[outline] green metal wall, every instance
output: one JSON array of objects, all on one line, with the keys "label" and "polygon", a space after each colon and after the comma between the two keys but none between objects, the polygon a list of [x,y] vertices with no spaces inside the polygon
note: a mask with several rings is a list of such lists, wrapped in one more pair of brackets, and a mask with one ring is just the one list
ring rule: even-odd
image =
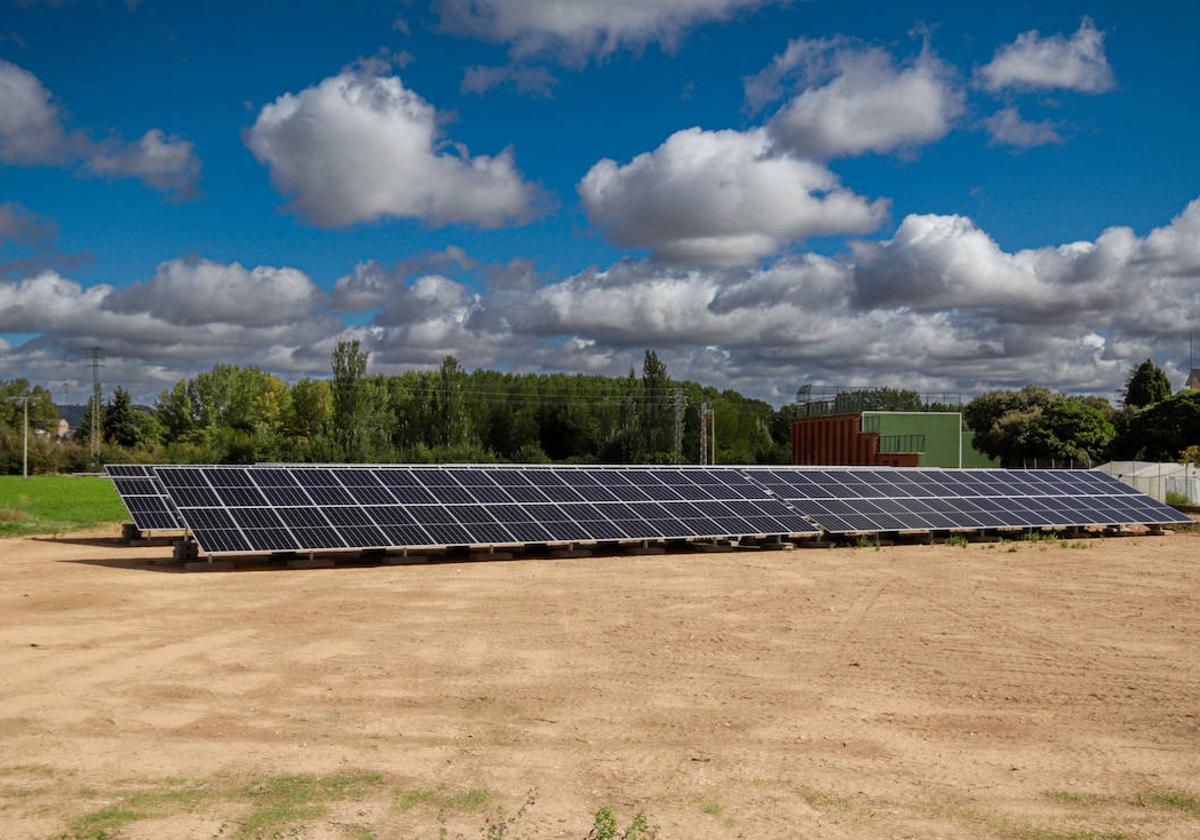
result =
[{"label": "green metal wall", "polygon": [[863,431],[879,431],[883,443],[889,438],[898,438],[902,441],[923,437],[924,447],[920,459],[921,466],[954,468],[959,466],[960,442],[963,467],[979,467],[996,466],[995,462],[975,450],[971,445],[972,433],[968,430],[960,429],[961,419],[958,413],[912,412],[863,412]]},{"label": "green metal wall", "polygon": [[986,455],[976,450],[973,446],[973,432],[964,428],[962,433],[963,443],[963,467],[983,468],[990,467],[1001,467],[999,460]]}]

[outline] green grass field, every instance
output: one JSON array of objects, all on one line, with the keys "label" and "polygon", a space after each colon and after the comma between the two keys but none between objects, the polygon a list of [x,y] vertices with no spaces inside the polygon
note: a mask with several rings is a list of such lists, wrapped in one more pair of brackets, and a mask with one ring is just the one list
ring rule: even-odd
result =
[{"label": "green grass field", "polygon": [[52,533],[90,527],[102,523],[127,521],[129,517],[111,481],[102,477],[35,476],[26,481],[17,476],[0,476],[0,537]]}]

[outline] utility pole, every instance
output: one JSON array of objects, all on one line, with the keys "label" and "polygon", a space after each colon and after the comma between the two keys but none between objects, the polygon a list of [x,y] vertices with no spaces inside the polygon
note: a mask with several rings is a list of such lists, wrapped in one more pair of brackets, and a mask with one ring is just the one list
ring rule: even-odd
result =
[{"label": "utility pole", "polygon": [[11,401],[21,400],[23,407],[23,432],[22,455],[22,480],[28,480],[28,453],[29,431],[29,400],[33,392],[28,390],[25,394],[6,398]]},{"label": "utility pole", "polygon": [[709,425],[711,436],[711,444],[710,463],[715,466],[717,462],[716,428],[715,415],[715,404],[710,410],[710,418]]},{"label": "utility pole", "polygon": [[676,387],[674,391],[674,456],[673,463],[677,464],[681,463],[682,457],[681,453],[682,447],[683,389]]},{"label": "utility pole", "polygon": [[29,401],[30,395],[28,392],[24,397],[23,401],[24,405],[23,442],[22,473],[23,480],[28,480],[28,453],[29,431]]},{"label": "utility pole", "polygon": [[90,442],[93,470],[98,471],[100,464],[101,423],[100,414],[102,391],[99,370],[102,365],[100,361],[100,347],[91,347],[91,360],[93,388],[91,415]]},{"label": "utility pole", "polygon": [[707,403],[705,402],[700,404],[699,417],[700,443],[699,454],[699,463],[706,466],[708,462],[707,455],[707,445],[708,435],[706,426],[708,413]]}]

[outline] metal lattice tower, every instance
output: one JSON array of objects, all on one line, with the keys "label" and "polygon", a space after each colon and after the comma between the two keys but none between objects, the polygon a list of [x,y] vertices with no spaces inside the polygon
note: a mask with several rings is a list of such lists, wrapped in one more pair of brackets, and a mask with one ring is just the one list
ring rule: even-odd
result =
[{"label": "metal lattice tower", "polygon": [[100,370],[102,366],[99,347],[91,347],[92,388],[91,424],[90,431],[90,449],[94,469],[99,470],[101,435],[101,422],[100,411],[102,396],[102,389],[100,377]]},{"label": "metal lattice tower", "polygon": [[677,464],[681,463],[682,457],[682,429],[684,400],[682,388],[674,388],[674,434],[673,447],[674,457],[673,462]]}]

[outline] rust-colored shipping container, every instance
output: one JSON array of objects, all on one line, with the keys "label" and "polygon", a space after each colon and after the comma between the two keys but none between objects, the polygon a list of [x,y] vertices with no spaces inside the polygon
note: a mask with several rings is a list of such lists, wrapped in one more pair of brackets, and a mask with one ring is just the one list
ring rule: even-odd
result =
[{"label": "rust-colored shipping container", "polygon": [[827,466],[919,466],[919,453],[880,453],[879,448],[879,432],[862,432],[862,415],[855,413],[807,418],[795,421],[792,433],[792,463],[796,465]]}]

